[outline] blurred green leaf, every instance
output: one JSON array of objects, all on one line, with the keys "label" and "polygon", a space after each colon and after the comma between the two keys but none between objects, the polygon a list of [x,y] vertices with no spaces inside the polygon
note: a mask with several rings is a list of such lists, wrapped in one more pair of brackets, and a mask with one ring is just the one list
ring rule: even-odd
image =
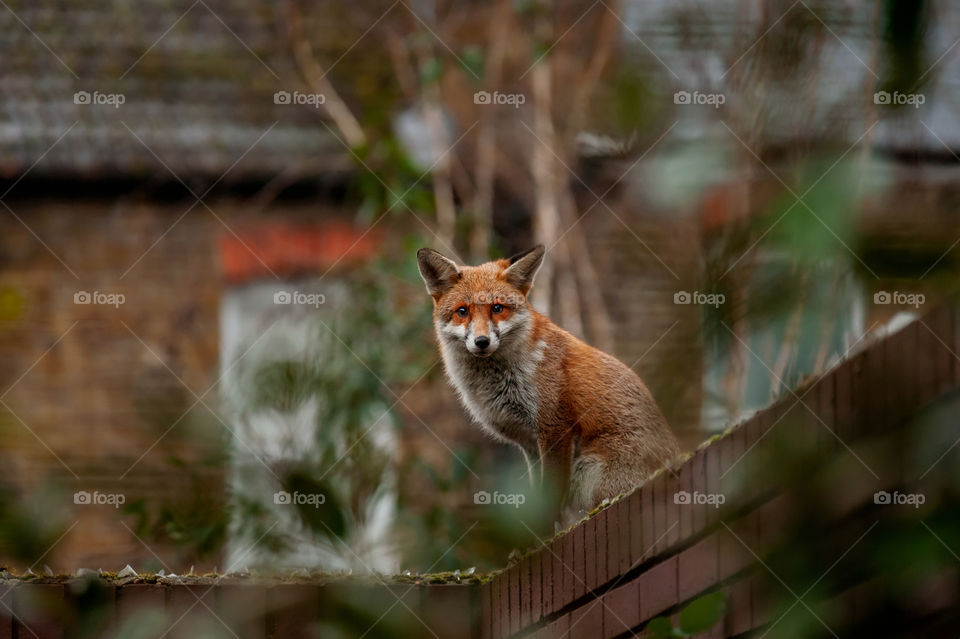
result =
[{"label": "blurred green leaf", "polygon": [[691,636],[705,632],[710,629],[723,618],[726,613],[726,598],[724,593],[718,591],[701,597],[688,604],[678,615],[678,621],[681,632]]}]

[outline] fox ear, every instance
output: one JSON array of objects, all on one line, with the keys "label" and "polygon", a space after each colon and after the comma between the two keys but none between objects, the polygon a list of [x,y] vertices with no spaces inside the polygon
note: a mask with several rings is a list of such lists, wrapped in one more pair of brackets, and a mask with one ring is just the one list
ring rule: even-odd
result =
[{"label": "fox ear", "polygon": [[421,248],[417,253],[419,271],[426,285],[428,293],[436,300],[449,290],[460,277],[460,270],[454,262],[433,249]]},{"label": "fox ear", "polygon": [[535,277],[542,263],[546,248],[541,244],[529,250],[511,257],[509,267],[503,271],[501,278],[505,281],[519,290],[526,295],[532,287]]}]

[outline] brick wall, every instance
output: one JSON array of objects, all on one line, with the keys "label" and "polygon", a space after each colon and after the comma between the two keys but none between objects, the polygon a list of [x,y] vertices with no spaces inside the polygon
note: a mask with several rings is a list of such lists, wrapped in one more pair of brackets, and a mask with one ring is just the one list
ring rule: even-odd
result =
[{"label": "brick wall", "polygon": [[118,584],[72,580],[63,582],[10,585],[0,584],[0,638],[31,637],[38,639],[61,639],[84,636],[128,636],[184,638],[193,637],[248,639],[294,639],[321,636],[366,636],[374,639],[397,636],[428,637],[440,639],[469,637],[476,626],[477,590],[468,586],[408,584],[364,584],[346,581],[324,585],[301,583],[274,584],[227,581],[173,585],[140,583]]}]

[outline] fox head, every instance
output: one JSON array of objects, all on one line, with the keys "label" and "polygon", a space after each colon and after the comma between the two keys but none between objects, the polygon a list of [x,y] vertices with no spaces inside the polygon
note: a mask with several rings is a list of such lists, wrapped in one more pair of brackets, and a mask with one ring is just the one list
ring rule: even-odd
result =
[{"label": "fox head", "polygon": [[488,357],[526,333],[532,322],[532,310],[526,299],[546,251],[542,244],[508,259],[495,260],[478,266],[460,266],[432,249],[422,248],[417,252],[419,271],[434,302],[434,321],[438,337],[442,344],[477,357]]}]

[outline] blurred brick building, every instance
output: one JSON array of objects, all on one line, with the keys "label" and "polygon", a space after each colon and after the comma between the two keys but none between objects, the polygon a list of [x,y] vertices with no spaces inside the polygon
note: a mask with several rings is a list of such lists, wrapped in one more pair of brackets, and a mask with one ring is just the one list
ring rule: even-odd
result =
[{"label": "blurred brick building", "polygon": [[[314,106],[276,103],[274,93],[301,90],[280,3],[83,2],[56,8],[12,0],[0,18],[0,259],[0,455],[12,487],[24,496],[51,479],[65,490],[52,507],[70,530],[43,561],[64,569],[153,561],[152,552],[171,558],[167,548],[145,549],[111,507],[74,505],[74,490],[117,492],[150,503],[197,494],[214,504],[226,498],[225,478],[199,459],[230,439],[220,419],[217,384],[223,369],[224,301],[233,289],[302,277],[345,279],[375,252],[404,250],[391,235],[418,226],[406,212],[386,221],[370,236],[345,197],[358,165]],[[863,82],[868,75],[849,50],[870,61],[873,42],[866,2],[831,10],[820,2],[739,13],[733,1],[705,13],[694,3],[629,4],[624,15],[623,56],[641,56],[657,94],[656,124],[634,148],[584,153],[576,208],[587,212],[597,195],[616,185],[580,222],[600,281],[616,354],[645,378],[687,447],[703,438],[702,422],[714,428],[767,402],[771,386],[761,385],[750,401],[708,412],[729,379],[747,386],[748,371],[713,371],[701,334],[702,308],[673,304],[677,291],[694,290],[704,279],[703,255],[726,241],[730,226],[760,214],[783,194],[778,174],[789,175],[791,155],[825,142],[832,160],[865,139],[878,153],[863,156],[885,185],[849,205],[864,243],[852,248],[868,260],[875,248],[904,240],[919,262],[948,264],[958,228],[953,210],[960,131],[955,118],[957,55],[938,60],[924,109],[885,111],[872,104]],[[418,423],[428,424],[441,438],[494,456],[516,454],[478,435],[435,370],[398,407],[412,423],[401,444],[436,460],[450,460],[449,450]],[[784,11],[787,18],[765,36],[772,42],[812,10],[824,13],[842,40],[820,32],[822,69],[804,74],[806,102],[782,98],[791,75],[743,53],[750,33],[760,33]],[[501,236],[523,248],[531,222],[521,197],[504,189],[494,222]],[[861,330],[892,315],[892,307],[865,306],[859,281],[836,324]],[[674,90],[723,86],[730,98],[723,109],[678,106],[669,99]],[[930,45],[949,53],[958,13],[934,2],[939,18]],[[123,304],[75,303],[77,293],[123,295]],[[696,38],[717,20],[735,26],[711,41]],[[881,273],[866,279],[870,293],[898,285]],[[338,25],[330,22],[320,35],[337,36]],[[336,60],[350,43],[328,52]],[[424,348],[433,348],[425,326]],[[766,341],[783,341],[775,330]]]}]

